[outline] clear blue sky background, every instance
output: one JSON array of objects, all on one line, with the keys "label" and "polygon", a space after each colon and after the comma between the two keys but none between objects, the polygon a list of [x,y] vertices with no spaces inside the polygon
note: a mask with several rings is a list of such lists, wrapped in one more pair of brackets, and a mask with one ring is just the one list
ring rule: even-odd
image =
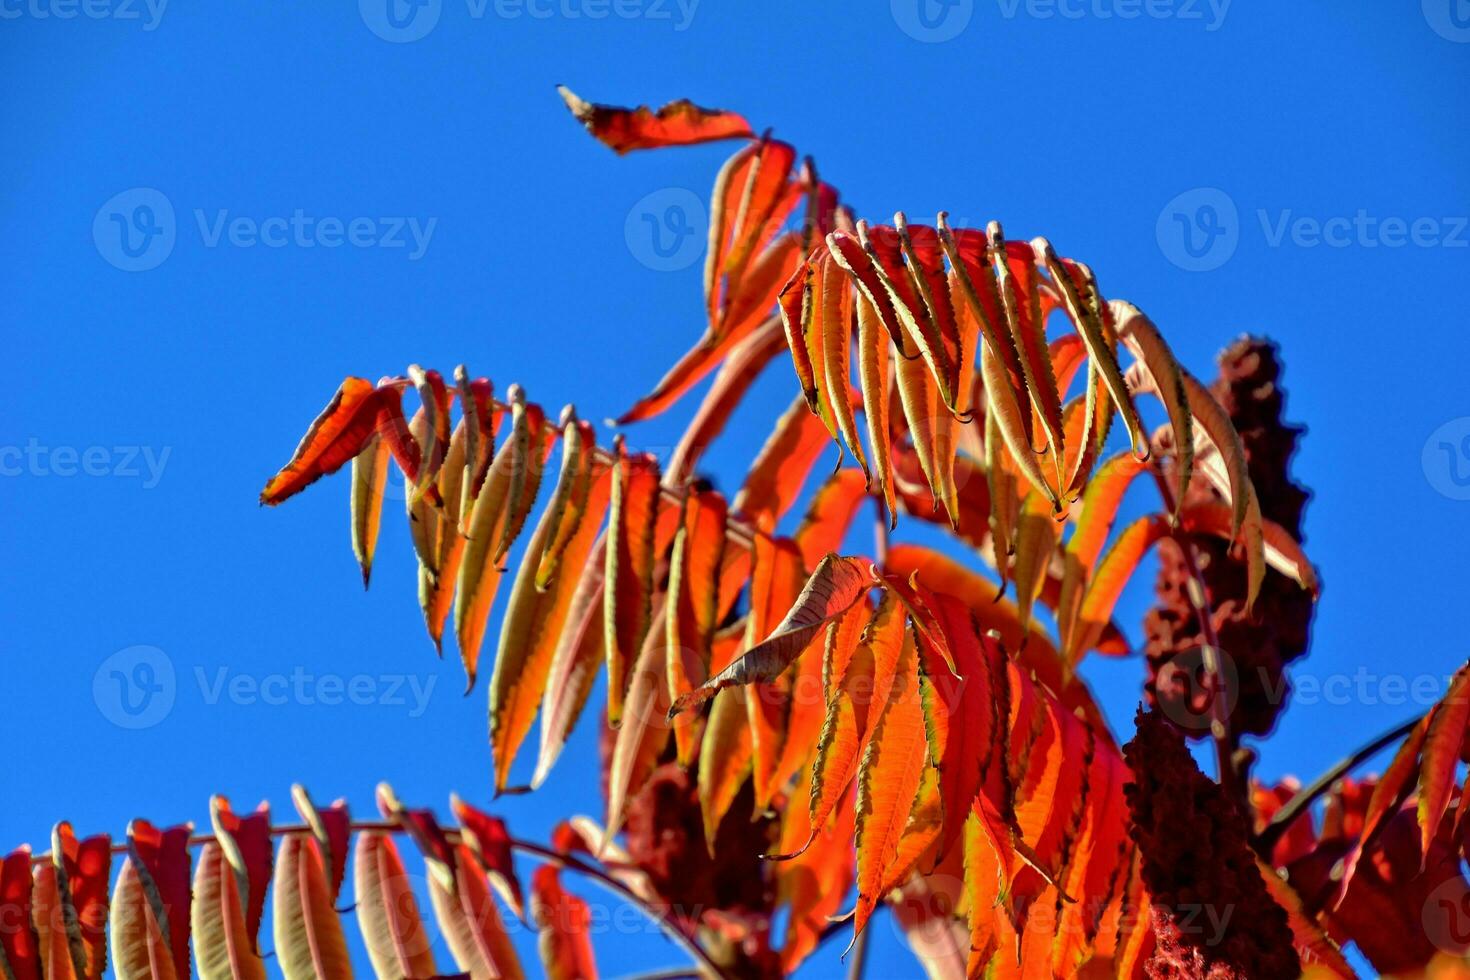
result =
[{"label": "clear blue sky background", "polygon": [[[1086,1],[1051,5],[972,0],[923,22],[906,2],[789,4],[628,0],[601,20],[595,0],[546,0],[531,9],[443,0],[432,28],[419,40],[391,44],[380,4],[171,4],[163,10],[92,0],[96,19],[60,0],[3,0],[0,253],[9,283],[0,296],[10,373],[0,397],[4,684],[1,843],[43,846],[55,819],[120,835],[131,816],[206,824],[208,795],[223,791],[244,808],[267,796],[285,814],[292,780],[369,813],[375,782],[390,779],[405,800],[444,808],[451,789],[484,804],[490,787],[483,690],[463,699],[458,663],[435,660],[415,606],[412,553],[396,503],[389,505],[373,589],[364,595],[349,548],[345,474],[273,512],[256,507],[256,493],[343,376],[399,373],[412,361],[448,370],[461,361],[554,407],[572,399],[590,419],[616,414],[653,383],[700,330],[699,263],[660,272],[624,224],[644,196],[684,187],[702,199],[728,146],[615,157],[571,122],[552,90],[560,81],[599,101],[656,103],[679,96],[737,109],[808,151],[861,214],[1001,218],[1013,237],[1043,234],[1096,268],[1106,291],[1149,310],[1189,367],[1212,377],[1214,353],[1239,331],[1266,332],[1284,346],[1289,417],[1310,425],[1295,471],[1317,494],[1307,514],[1308,548],[1326,578],[1311,657],[1293,670],[1295,679],[1366,676],[1347,696],[1294,705],[1263,754],[1261,774],[1316,773],[1352,746],[1424,707],[1396,700],[1383,678],[1449,673],[1462,661],[1470,505],[1456,479],[1470,406],[1466,312],[1470,47],[1447,3],[1355,4]],[[221,671],[258,680],[300,669],[315,675],[408,675],[430,693],[421,717],[407,704],[273,706],[208,696]],[[259,222],[299,211],[311,218],[435,221],[426,247],[269,247],[209,239],[221,212]],[[496,805],[522,835],[541,838],[563,813],[601,813],[592,730],[586,725],[543,792]],[[123,729],[104,663],[138,644],[158,648],[176,672],[174,703],[150,728]],[[155,188],[175,211],[173,249],[156,268],[130,273],[109,215],[150,202],[135,196],[98,215],[110,198],[136,188]],[[711,463],[730,489],[794,384],[779,363]],[[657,934],[599,937],[608,975],[682,962]],[[1111,718],[1128,722],[1143,673],[1137,659],[1091,672]],[[878,921],[873,976],[911,973],[911,962],[886,921]],[[636,445],[669,447],[691,407],[630,433]],[[1125,597],[1120,616],[1134,632],[1151,595],[1148,574]],[[1328,245],[1296,219],[1352,219]],[[1381,219],[1422,220],[1416,242]]]}]

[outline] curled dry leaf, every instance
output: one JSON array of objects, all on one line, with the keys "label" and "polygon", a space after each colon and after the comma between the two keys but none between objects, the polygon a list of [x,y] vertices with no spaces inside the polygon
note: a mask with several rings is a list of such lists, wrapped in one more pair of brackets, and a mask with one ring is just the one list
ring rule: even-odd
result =
[{"label": "curled dry leaf", "polygon": [[825,624],[851,607],[877,581],[868,561],[829,554],[823,558],[807,581],[794,605],[770,635],[725,669],[694,690],[680,696],[670,708],[670,716],[697,706],[723,688],[773,680],[785,670]]},{"label": "curled dry leaf", "polygon": [[751,137],[750,125],[738,114],[723,110],[702,108],[685,99],[674,101],[654,111],[645,105],[632,109],[589,103],[579,97],[565,86],[558,86],[558,92],[570,111],[594,137],[620,154],[635,150],[677,145],[688,145],[730,138]]}]

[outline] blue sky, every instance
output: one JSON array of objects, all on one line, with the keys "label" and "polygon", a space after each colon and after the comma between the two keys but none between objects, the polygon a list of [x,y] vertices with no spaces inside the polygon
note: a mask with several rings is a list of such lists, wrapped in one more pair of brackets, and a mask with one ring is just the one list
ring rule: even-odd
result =
[{"label": "blue sky", "polygon": [[[1470,81],[1470,15],[1463,0],[1358,5],[1177,0],[982,0],[788,4],[699,0],[431,0],[423,9],[346,4],[178,5],[125,0],[0,0],[0,80],[10,94],[0,125],[0,255],[10,276],[0,306],[13,372],[0,397],[7,709],[0,730],[14,761],[0,773],[0,844],[43,843],[54,820],[120,835],[130,817],[206,824],[210,793],[288,808],[292,780],[370,812],[374,783],[387,778],[407,801],[445,807],[450,789],[483,804],[490,786],[483,690],[462,699],[459,665],[435,660],[419,620],[405,523],[389,505],[373,589],[363,594],[349,547],[345,474],[270,512],[255,496],[341,378],[460,363],[595,420],[618,413],[652,384],[701,329],[698,253],[661,258],[635,218],[653,202],[704,198],[726,146],[614,157],[567,118],[553,85],[627,105],[682,97],[737,110],[808,152],[862,215],[1002,219],[1012,237],[1041,234],[1096,268],[1105,292],[1149,311],[1190,368],[1212,377],[1214,353],[1240,331],[1267,333],[1283,345],[1289,417],[1309,425],[1295,471],[1317,494],[1307,513],[1308,550],[1326,580],[1311,655],[1292,675],[1318,693],[1292,706],[1263,754],[1260,773],[1314,775],[1345,751],[1426,706],[1389,679],[1446,675],[1462,662],[1470,498],[1470,341],[1462,289],[1470,256],[1470,141],[1461,96]],[[589,726],[541,793],[497,805],[520,834],[542,838],[561,814],[601,811]],[[778,364],[710,463],[731,488],[793,386]],[[173,703],[131,729],[106,681],[116,657],[173,669]],[[680,953],[653,934],[599,938],[609,975],[681,963]],[[1129,719],[1143,671],[1138,660],[1096,666],[1091,675],[1111,718]],[[297,675],[370,680],[362,705],[291,694]],[[872,975],[908,972],[910,962],[887,922],[878,922]],[[692,407],[629,432],[636,446],[670,447]],[[1147,574],[1125,597],[1120,616],[1134,632],[1151,596]],[[112,214],[133,215],[126,246]]]}]

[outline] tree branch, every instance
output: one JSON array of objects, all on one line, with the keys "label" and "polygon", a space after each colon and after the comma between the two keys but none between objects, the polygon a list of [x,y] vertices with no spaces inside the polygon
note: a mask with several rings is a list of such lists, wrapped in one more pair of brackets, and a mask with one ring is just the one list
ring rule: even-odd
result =
[{"label": "tree branch", "polygon": [[1419,716],[1399,725],[1348,755],[1325,772],[1310,785],[1302,789],[1277,811],[1268,823],[1256,837],[1256,850],[1264,856],[1269,856],[1274,847],[1297,817],[1308,810],[1310,806],[1348,772],[1389,745],[1407,735],[1423,718]]},{"label": "tree branch", "polygon": [[[699,965],[700,971],[692,974],[687,971],[680,975],[696,977],[706,975],[724,979],[729,976],[725,970],[696,939],[681,929],[667,911],[647,901],[607,872],[569,853],[564,853],[534,842],[510,836],[508,843],[513,850],[531,856],[582,875],[604,890],[612,893],[636,907],[646,915],[675,943],[691,955]],[[404,833],[406,828],[394,821],[355,821],[350,824],[350,832]],[[313,832],[307,824],[286,824],[271,827],[271,837]],[[188,842],[190,847],[201,846],[217,839],[211,834],[193,835]],[[457,844],[463,835],[459,828],[443,827],[444,837]],[[43,864],[53,860],[47,852],[32,857],[32,864]],[[111,850],[114,855],[127,854],[127,843],[114,843]]]}]

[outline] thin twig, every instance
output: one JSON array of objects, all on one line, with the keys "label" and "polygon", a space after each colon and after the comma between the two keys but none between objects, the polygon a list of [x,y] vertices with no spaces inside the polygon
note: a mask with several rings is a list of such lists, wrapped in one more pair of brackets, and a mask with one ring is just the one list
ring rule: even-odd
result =
[{"label": "thin twig", "polygon": [[854,937],[848,972],[848,980],[862,980],[865,972],[871,930],[865,929]]},{"label": "thin twig", "polygon": [[[1190,601],[1195,611],[1202,639],[1202,663],[1211,685],[1210,708],[1210,728],[1215,750],[1220,781],[1228,796],[1240,804],[1242,813],[1249,813],[1249,798],[1235,762],[1236,741],[1230,727],[1227,708],[1229,701],[1225,687],[1225,678],[1219,659],[1221,650],[1208,605],[1209,592],[1198,563],[1194,545],[1188,534],[1179,527],[1173,527],[1170,534],[1182,553],[1186,569],[1194,587],[1190,592]],[[1151,466],[1151,470],[1158,486],[1166,513],[1178,513],[1175,491],[1159,466]]]},{"label": "thin twig", "polygon": [[1422,719],[1421,715],[1399,725],[1343,758],[1309,785],[1300,790],[1274,814],[1272,818],[1256,837],[1257,852],[1268,855],[1295,819],[1308,810],[1313,803],[1348,772],[1389,745],[1407,735]]}]

